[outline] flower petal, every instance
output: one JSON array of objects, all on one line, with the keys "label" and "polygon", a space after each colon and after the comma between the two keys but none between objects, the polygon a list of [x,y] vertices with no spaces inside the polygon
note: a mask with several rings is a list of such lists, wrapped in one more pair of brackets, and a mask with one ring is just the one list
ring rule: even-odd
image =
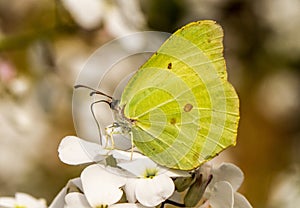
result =
[{"label": "flower petal", "polygon": [[81,176],[82,184],[84,193],[89,203],[93,207],[104,205],[110,205],[115,203],[120,200],[123,194],[122,190],[119,188],[124,185],[125,185],[126,179],[107,171],[104,166],[98,164],[94,164],[96,165],[91,165],[86,168],[82,171]]},{"label": "flower petal", "polygon": [[65,196],[66,207],[69,208],[86,208],[91,207],[88,202],[86,198],[82,193],[76,192],[71,192]]},{"label": "flower petal", "polygon": [[240,168],[230,163],[222,163],[219,167],[215,169],[213,168],[212,170],[213,178],[210,184],[209,185],[210,187],[214,186],[214,183],[221,181],[226,181],[230,183],[232,187],[234,192],[239,188],[242,183],[244,179],[244,177],[243,173],[240,169]]},{"label": "flower petal", "polygon": [[38,208],[46,208],[46,201],[43,199],[37,199],[28,194],[24,193],[16,193],[15,196],[18,205],[19,205],[27,207]]},{"label": "flower petal", "polygon": [[54,199],[49,206],[49,208],[63,208],[65,203],[65,196],[67,192],[67,188],[65,186],[55,197]]},{"label": "flower petal", "polygon": [[0,197],[0,207],[14,207],[16,203],[16,199],[13,197]]},{"label": "flower petal", "polygon": [[92,29],[99,25],[103,16],[104,8],[103,2],[102,1],[94,0],[63,0],[62,2],[66,8],[71,14],[77,23],[84,28],[88,29]]},{"label": "flower petal", "polygon": [[96,162],[104,159],[108,153],[110,151],[104,149],[99,145],[95,143],[85,141],[77,137],[73,136],[66,136],[61,142],[58,149],[59,155],[60,160],[66,164],[75,165],[87,163]]},{"label": "flower petal", "polygon": [[56,196],[49,206],[49,208],[63,208],[65,203],[65,197],[69,188],[70,187],[74,186],[78,188],[82,191],[82,186],[80,178],[76,178],[69,180],[67,184]]},{"label": "flower petal", "polygon": [[170,177],[186,177],[191,176],[189,172],[187,171],[172,169],[166,168],[161,166],[157,166],[159,167],[159,170],[158,175],[163,174],[164,174]]},{"label": "flower petal", "polygon": [[127,180],[126,184],[124,188],[125,194],[126,192],[126,197],[128,201],[128,202],[133,203],[135,203],[137,201],[135,193],[136,187],[136,185],[139,179],[133,178],[127,178]]},{"label": "flower petal", "polygon": [[22,207],[39,208],[46,208],[46,201],[43,199],[37,199],[28,194],[24,193],[17,193],[16,192],[15,197],[0,197],[0,207],[14,207],[18,206]]},{"label": "flower petal", "polygon": [[147,169],[157,169],[158,167],[158,165],[149,158],[145,157],[143,158],[139,158],[135,160],[129,161],[130,162],[119,163],[118,166],[130,172],[136,176],[139,177],[144,177],[144,175]]},{"label": "flower petal", "polygon": [[152,208],[150,207],[146,207],[140,204],[128,203],[121,203],[119,204],[115,204],[110,206],[109,208]]},{"label": "flower petal", "polygon": [[219,181],[221,182],[216,182],[214,187],[212,191],[210,193],[209,201],[211,206],[214,208],[233,208],[234,200],[232,187],[229,182],[223,181]]},{"label": "flower petal", "polygon": [[175,189],[174,183],[173,183],[172,179],[165,175],[159,175],[151,179],[138,179],[138,183],[136,185],[136,197],[137,199],[142,205],[147,206],[156,206],[170,197],[173,193]]},{"label": "flower petal", "polygon": [[131,152],[120,150],[114,149],[116,150],[112,150],[112,154],[114,158],[127,161],[131,161],[139,158],[143,158],[147,157],[139,153],[135,152]]},{"label": "flower petal", "polygon": [[234,208],[252,208],[252,206],[246,198],[246,197],[241,194],[236,192],[235,194],[234,192]]}]

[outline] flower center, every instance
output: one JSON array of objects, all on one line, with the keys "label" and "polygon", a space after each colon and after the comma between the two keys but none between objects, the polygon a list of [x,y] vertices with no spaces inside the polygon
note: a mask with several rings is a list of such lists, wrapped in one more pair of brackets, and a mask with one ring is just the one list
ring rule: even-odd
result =
[{"label": "flower center", "polygon": [[145,179],[146,178],[150,178],[150,179],[154,178],[157,174],[158,170],[157,172],[157,169],[153,168],[149,169],[147,168],[144,174]]},{"label": "flower center", "polygon": [[104,204],[103,206],[102,204],[95,207],[96,208],[108,208],[108,205]]}]

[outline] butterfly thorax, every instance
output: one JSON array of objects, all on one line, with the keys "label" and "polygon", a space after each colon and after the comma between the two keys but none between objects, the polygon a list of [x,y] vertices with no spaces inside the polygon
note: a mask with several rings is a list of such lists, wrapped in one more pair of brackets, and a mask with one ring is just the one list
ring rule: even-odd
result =
[{"label": "butterfly thorax", "polygon": [[121,107],[119,104],[120,100],[113,100],[110,105],[111,109],[113,112],[114,122],[110,129],[111,129],[112,134],[128,134],[131,132],[132,122],[131,120],[125,117],[124,112],[124,107],[126,106]]}]

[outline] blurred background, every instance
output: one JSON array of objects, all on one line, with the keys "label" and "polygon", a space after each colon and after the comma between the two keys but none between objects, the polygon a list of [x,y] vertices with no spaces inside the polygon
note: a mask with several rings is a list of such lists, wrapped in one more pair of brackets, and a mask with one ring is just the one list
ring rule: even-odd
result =
[{"label": "blurred background", "polygon": [[14,195],[17,191],[25,192],[37,197],[46,198],[49,203],[70,178],[77,177],[83,167],[73,167],[60,163],[57,154],[57,147],[63,136],[75,134],[72,117],[72,98],[73,88],[76,78],[87,59],[95,50],[112,39],[135,32],[149,30],[172,32],[189,22],[204,19],[213,19],[223,26],[225,34],[225,54],[229,76],[239,95],[241,102],[241,118],[237,146],[227,150],[220,156],[220,160],[234,162],[245,172],[245,180],[240,190],[256,208],[300,207],[300,0],[129,0],[27,0],[21,2],[17,0],[0,0],[0,196]]}]

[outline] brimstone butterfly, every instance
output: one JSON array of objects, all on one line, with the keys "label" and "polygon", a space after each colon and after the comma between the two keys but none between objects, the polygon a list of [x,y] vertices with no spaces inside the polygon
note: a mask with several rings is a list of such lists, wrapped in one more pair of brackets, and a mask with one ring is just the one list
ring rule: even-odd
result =
[{"label": "brimstone butterfly", "polygon": [[112,99],[109,103],[115,115],[115,123],[109,128],[114,133],[129,133],[134,144],[142,153],[161,165],[171,168],[183,170],[190,170],[194,169],[215,156],[229,146],[235,145],[239,118],[239,99],[232,85],[228,82],[225,61],[223,55],[223,31],[221,26],[210,20],[193,22],[183,27],[174,33],[133,76],[129,81],[123,92],[120,100]]}]

